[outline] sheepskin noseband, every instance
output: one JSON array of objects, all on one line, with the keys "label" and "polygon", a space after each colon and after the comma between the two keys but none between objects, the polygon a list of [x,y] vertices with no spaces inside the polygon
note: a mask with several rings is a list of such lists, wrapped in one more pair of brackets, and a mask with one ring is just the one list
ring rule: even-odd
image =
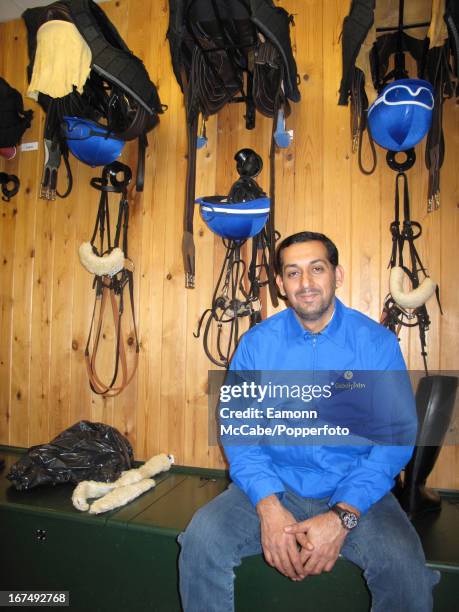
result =
[{"label": "sheepskin noseband", "polygon": [[114,276],[124,268],[125,257],[123,251],[118,247],[115,248],[108,254],[101,256],[96,255],[90,242],[83,242],[79,249],[79,255],[81,263],[89,272],[98,276]]},{"label": "sheepskin noseband", "polygon": [[426,277],[418,287],[410,291],[403,291],[403,282],[406,275],[402,267],[396,266],[391,269],[389,282],[390,292],[395,302],[400,306],[404,308],[417,308],[425,304],[428,300],[435,292],[437,285],[430,277]]}]

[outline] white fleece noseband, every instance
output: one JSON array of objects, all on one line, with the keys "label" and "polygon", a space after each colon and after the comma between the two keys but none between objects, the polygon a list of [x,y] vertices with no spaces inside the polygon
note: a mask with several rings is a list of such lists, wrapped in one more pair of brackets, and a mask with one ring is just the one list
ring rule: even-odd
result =
[{"label": "white fleece noseband", "polygon": [[79,255],[81,263],[89,272],[98,276],[113,276],[115,275],[124,268],[125,257],[123,251],[118,247],[113,249],[108,255],[98,256],[94,253],[90,242],[83,242],[79,249]]},{"label": "white fleece noseband", "polygon": [[395,302],[400,306],[404,308],[416,308],[424,305],[427,301],[435,292],[437,286],[430,277],[426,277],[418,287],[410,291],[403,291],[403,285],[405,274],[403,268],[396,266],[391,269],[389,282],[390,292]]}]

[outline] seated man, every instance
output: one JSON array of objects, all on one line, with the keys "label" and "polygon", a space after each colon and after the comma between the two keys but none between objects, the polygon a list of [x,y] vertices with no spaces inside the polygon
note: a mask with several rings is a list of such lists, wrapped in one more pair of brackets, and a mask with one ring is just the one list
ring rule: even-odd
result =
[{"label": "seated man", "polygon": [[[413,527],[391,493],[395,477],[408,461],[412,452],[412,446],[378,445],[354,446],[229,444],[225,446],[232,482],[227,490],[197,512],[185,532],[178,537],[181,547],[179,562],[181,598],[185,612],[230,612],[234,610],[234,569],[244,557],[262,552],[267,562],[293,581],[331,571],[340,554],[362,568],[372,599],[372,612],[427,612],[432,610],[432,586],[438,582],[438,573],[427,568],[419,539]],[[335,296],[335,290],[343,284],[343,269],[339,264],[337,247],[323,234],[302,232],[285,239],[277,249],[277,283],[280,291],[288,300],[289,308],[272,316],[247,332],[242,338],[231,363],[233,371],[314,370],[370,370],[405,371],[406,367],[395,335],[362,314],[343,305]],[[416,420],[413,400],[409,415],[414,432]],[[305,602],[305,611],[315,607]]]}]

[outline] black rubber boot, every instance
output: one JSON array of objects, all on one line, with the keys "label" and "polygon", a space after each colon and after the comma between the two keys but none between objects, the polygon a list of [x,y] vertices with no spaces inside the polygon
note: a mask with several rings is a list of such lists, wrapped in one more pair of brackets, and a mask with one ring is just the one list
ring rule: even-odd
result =
[{"label": "black rubber boot", "polygon": [[403,487],[397,486],[394,492],[397,496],[401,505],[411,519],[428,511],[437,511],[441,509],[441,500],[438,493],[426,487],[426,481],[434,466],[440,451],[452,417],[458,384],[458,378],[453,376],[431,375],[420,379],[416,394],[416,403],[419,422],[419,433],[417,439],[417,444],[412,457],[405,469],[405,475]]}]

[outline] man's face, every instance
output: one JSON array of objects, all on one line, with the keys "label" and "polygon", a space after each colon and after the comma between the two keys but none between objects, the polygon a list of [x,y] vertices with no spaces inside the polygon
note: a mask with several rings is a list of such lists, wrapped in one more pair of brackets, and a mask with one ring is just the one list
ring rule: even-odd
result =
[{"label": "man's face", "polygon": [[293,244],[282,251],[282,275],[278,275],[276,280],[281,293],[285,294],[290,304],[302,321],[304,326],[314,331],[320,331],[328,322],[333,312],[335,291],[343,283],[343,269],[338,265],[335,270],[329,261],[325,245],[319,241],[306,242]]}]

